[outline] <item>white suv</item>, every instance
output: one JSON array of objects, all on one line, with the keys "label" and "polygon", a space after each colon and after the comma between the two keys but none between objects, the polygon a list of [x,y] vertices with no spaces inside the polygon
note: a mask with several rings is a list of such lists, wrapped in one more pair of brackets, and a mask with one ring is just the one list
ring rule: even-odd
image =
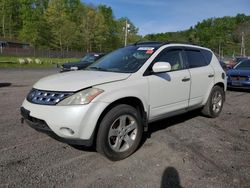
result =
[{"label": "white suv", "polygon": [[117,50],[105,56],[84,70],[53,75],[42,79],[37,82],[24,101],[21,108],[21,113],[23,117],[30,126],[39,131],[45,132],[58,140],[75,145],[85,145],[89,146],[95,144],[97,151],[103,154],[111,160],[120,160],[125,158],[132,154],[137,148],[142,138],[143,131],[147,131],[148,127],[148,123],[171,116],[186,112],[193,109],[200,108],[203,114],[209,117],[217,117],[221,112],[225,98],[226,82],[226,76],[217,59],[211,50],[201,47],[193,45],[174,43],[146,42],[141,42]]}]

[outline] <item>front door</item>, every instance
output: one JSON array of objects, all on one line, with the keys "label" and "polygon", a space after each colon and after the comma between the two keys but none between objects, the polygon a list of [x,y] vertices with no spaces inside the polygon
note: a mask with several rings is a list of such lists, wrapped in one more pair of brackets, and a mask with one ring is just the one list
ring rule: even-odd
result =
[{"label": "front door", "polygon": [[166,49],[159,54],[156,58],[154,62],[166,62],[170,63],[171,67],[171,71],[165,73],[153,74],[149,76],[148,75],[149,91],[150,115],[149,119],[151,120],[166,114],[166,113],[184,109],[188,107],[188,103],[190,91],[190,74],[188,70],[185,66],[183,62],[183,53],[182,49]]}]

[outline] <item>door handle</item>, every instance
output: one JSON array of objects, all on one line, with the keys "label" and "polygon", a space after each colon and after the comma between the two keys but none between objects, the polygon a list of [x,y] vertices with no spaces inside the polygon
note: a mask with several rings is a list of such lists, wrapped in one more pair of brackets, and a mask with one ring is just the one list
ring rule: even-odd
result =
[{"label": "door handle", "polygon": [[184,77],[182,80],[182,82],[185,82],[190,81],[190,78],[188,77]]},{"label": "door handle", "polygon": [[209,74],[208,77],[210,78],[214,77],[214,74]]}]

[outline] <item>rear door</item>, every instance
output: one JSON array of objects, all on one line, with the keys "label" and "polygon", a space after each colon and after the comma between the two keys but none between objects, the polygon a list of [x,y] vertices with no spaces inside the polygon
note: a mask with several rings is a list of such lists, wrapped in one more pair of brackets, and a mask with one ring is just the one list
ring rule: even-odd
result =
[{"label": "rear door", "polygon": [[188,66],[189,67],[189,71],[191,76],[191,86],[190,97],[189,106],[200,105],[203,101],[204,97],[214,83],[214,74],[215,74],[213,69],[209,64],[210,61],[205,56],[203,52],[205,50],[201,49],[191,48],[186,48],[185,50],[187,67]]}]

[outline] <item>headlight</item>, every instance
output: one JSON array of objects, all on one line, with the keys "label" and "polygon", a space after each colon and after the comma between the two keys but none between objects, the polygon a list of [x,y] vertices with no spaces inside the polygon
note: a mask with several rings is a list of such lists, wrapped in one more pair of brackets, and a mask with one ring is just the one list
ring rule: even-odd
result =
[{"label": "headlight", "polygon": [[83,90],[72,95],[67,98],[66,98],[57,104],[57,105],[61,106],[72,105],[83,105],[88,104],[96,97],[103,92],[105,91],[97,88],[88,88],[90,89]]}]

